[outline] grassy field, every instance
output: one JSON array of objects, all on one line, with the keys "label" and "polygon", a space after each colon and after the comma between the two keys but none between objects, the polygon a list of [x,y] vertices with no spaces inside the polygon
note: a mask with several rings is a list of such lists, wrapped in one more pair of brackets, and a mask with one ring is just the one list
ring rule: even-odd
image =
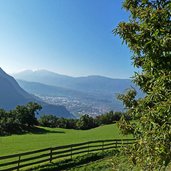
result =
[{"label": "grassy field", "polygon": [[[79,165],[75,167],[66,169],[65,171],[139,171],[142,169],[140,168],[135,166],[133,167],[132,163],[129,162],[128,158],[129,156],[116,155],[115,157],[115,155],[111,157],[106,157],[100,160],[89,162],[85,164]],[[166,169],[165,171],[171,171],[171,163]]]},{"label": "grassy field", "polygon": [[121,138],[130,138],[127,136],[123,137],[119,131],[116,124],[110,124],[112,125],[107,125],[96,128],[89,130],[76,130],[57,128],[38,128],[31,133],[20,135],[16,135],[0,137],[0,156],[5,155],[13,154],[27,151],[39,149],[49,147],[53,147],[61,145],[76,143],[89,141],[93,140]]},{"label": "grassy field", "polygon": [[91,162],[87,164],[82,164],[84,165],[79,166],[69,169],[65,170],[68,171],[112,171],[114,170],[112,166],[112,157],[106,157],[106,158],[96,161]]}]

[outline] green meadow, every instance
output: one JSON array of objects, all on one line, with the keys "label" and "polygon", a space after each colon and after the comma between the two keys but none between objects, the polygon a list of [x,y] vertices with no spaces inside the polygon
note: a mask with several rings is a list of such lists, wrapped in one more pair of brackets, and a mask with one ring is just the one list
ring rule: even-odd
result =
[{"label": "green meadow", "polygon": [[5,155],[13,154],[23,152],[40,149],[50,147],[55,147],[57,146],[69,144],[83,142],[95,140],[111,139],[120,138],[131,138],[131,136],[123,136],[118,129],[116,124],[109,124],[111,125],[106,125],[98,127],[93,129],[87,130],[76,130],[68,129],[56,128],[52,128],[38,127],[30,133],[20,135],[2,136],[0,138],[0,156]]}]

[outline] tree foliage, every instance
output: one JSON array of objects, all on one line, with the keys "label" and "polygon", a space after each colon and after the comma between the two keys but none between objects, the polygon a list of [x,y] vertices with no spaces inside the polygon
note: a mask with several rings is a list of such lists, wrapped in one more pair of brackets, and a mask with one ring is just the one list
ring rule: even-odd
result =
[{"label": "tree foliage", "polygon": [[[115,122],[120,120],[121,116],[125,114],[120,112],[115,112],[111,111],[110,112],[97,116],[94,118],[88,115],[83,115],[78,119],[60,118],[56,117],[58,116],[50,115],[44,115],[40,117],[38,121],[41,126],[56,128],[76,129],[79,129],[84,130],[89,129],[100,126],[100,125],[109,124],[115,123]],[[126,117],[127,119],[129,118],[127,117]]]},{"label": "tree foliage", "polygon": [[42,108],[39,104],[31,102],[25,105],[20,106],[18,105],[15,109],[10,111],[6,111],[2,109],[0,109],[0,135],[5,135],[15,133],[19,133],[27,131],[30,127],[34,127],[33,126],[38,124],[37,119],[35,116],[36,112]]},{"label": "tree foliage", "polygon": [[119,97],[124,103],[128,113],[131,117],[138,118],[138,121],[133,124],[129,123],[125,124],[125,127],[132,127],[134,130],[134,135],[137,139],[137,143],[131,151],[133,164],[139,165],[144,170],[159,170],[166,167],[171,160],[171,87],[171,0],[125,0],[123,4],[123,8],[130,12],[130,17],[128,22],[120,22],[114,32],[114,33],[119,35],[128,46],[133,53],[132,60],[135,67],[141,68],[141,72],[137,73],[133,76],[133,80],[146,95],[145,97],[137,100],[135,98],[136,94],[134,90],[131,90],[124,95],[120,95]]},{"label": "tree foliage", "polygon": [[77,125],[77,128],[80,129],[84,130],[96,127],[95,123],[95,119],[94,121],[93,117],[90,116],[86,114],[87,115],[82,115],[78,121],[76,125]]}]

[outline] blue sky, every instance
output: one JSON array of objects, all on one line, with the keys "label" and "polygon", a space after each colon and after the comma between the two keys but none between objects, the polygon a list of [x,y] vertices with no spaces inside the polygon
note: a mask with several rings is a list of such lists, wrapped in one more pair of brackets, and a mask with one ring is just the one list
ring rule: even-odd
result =
[{"label": "blue sky", "polygon": [[130,58],[131,54],[129,50],[122,42],[119,37],[113,35],[112,31],[120,21],[128,21],[128,15],[126,11],[122,9],[122,0],[0,0],[0,67],[9,73],[17,72],[26,69],[44,69],[63,74],[74,76],[97,75],[101,75],[116,78],[128,78],[132,76],[135,69],[132,67]]}]

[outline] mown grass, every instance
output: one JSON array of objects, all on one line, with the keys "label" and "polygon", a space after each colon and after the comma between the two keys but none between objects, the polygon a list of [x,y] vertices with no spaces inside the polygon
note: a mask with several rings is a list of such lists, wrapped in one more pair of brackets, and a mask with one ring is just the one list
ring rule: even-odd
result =
[{"label": "mown grass", "polygon": [[83,142],[95,140],[105,139],[124,138],[131,138],[131,136],[123,136],[118,129],[116,124],[109,124],[111,125],[106,125],[96,128],[89,130],[76,130],[57,128],[51,128],[39,127],[30,133],[19,135],[4,136],[0,137],[0,156],[5,155],[13,154],[22,152],[40,149],[50,147],[55,147],[57,146],[69,144]]}]

